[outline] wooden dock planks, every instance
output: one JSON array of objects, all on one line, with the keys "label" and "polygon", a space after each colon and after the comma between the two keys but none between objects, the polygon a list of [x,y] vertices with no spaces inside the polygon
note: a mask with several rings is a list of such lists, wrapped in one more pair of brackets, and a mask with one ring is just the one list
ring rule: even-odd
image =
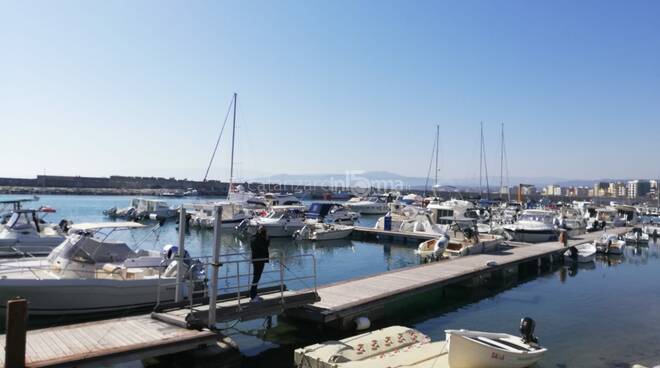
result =
[{"label": "wooden dock planks", "polygon": [[[537,244],[514,243],[510,248],[491,253],[474,255],[428,264],[409,267],[322,286],[318,290],[320,301],[304,308],[300,313],[288,313],[293,316],[325,322],[329,322],[348,314],[379,305],[383,305],[390,301],[413,295],[428,289],[466,280],[484,273],[509,267],[553,254],[561,254],[566,249],[557,241]],[[569,247],[593,241],[603,235],[602,231],[582,235],[577,238],[569,240]],[[610,231],[623,233],[629,229],[621,228]],[[485,264],[491,261],[497,262],[496,266],[490,267]]]},{"label": "wooden dock planks", "polygon": [[[33,330],[27,332],[26,357],[26,366],[31,367],[62,366],[70,366],[123,360],[130,356],[134,358],[144,358],[188,350],[198,346],[215,344],[217,337],[215,333],[208,331],[187,330],[154,320],[147,315],[129,317]],[[4,366],[4,354],[0,354],[0,366]],[[0,344],[5,345],[5,336],[0,334]]]}]

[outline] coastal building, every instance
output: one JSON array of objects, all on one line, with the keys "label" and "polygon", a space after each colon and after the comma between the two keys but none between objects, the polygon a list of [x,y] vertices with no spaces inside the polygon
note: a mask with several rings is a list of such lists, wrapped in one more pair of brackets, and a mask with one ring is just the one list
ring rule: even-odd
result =
[{"label": "coastal building", "polygon": [[606,182],[599,182],[594,184],[593,192],[593,196],[602,197],[608,196],[607,195],[610,183]]},{"label": "coastal building", "polygon": [[627,182],[627,194],[628,198],[638,198],[647,196],[651,191],[651,182],[648,180],[632,180]]}]

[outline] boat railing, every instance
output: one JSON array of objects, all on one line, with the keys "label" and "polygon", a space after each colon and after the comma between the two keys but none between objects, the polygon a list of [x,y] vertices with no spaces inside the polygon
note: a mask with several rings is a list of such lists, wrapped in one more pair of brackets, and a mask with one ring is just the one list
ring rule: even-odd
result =
[{"label": "boat railing", "polygon": [[[156,309],[166,309],[170,306],[189,309],[191,314],[207,305],[209,309],[209,326],[214,325],[210,316],[215,314],[217,303],[228,303],[235,307],[239,312],[250,303],[249,293],[253,285],[254,270],[253,265],[257,262],[266,262],[258,284],[259,290],[267,290],[268,294],[278,293],[278,303],[284,307],[286,292],[292,290],[309,290],[317,293],[317,277],[316,260],[314,254],[301,254],[255,259],[251,258],[250,253],[226,253],[219,255],[219,271],[214,284],[212,268],[217,265],[213,262],[213,256],[190,258],[183,260],[190,265],[181,280],[177,289],[177,277],[164,277],[160,271],[157,292],[157,304]],[[180,290],[181,294],[178,303],[171,303],[172,299],[171,293],[172,289]],[[211,302],[212,295],[216,295],[216,303]],[[215,293],[211,292],[215,284]]]}]

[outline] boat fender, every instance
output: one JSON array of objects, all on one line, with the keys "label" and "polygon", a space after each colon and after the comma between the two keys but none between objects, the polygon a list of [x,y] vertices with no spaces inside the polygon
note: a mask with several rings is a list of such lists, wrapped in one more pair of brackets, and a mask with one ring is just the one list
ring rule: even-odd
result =
[{"label": "boat fender", "polygon": [[356,330],[359,331],[365,330],[370,328],[371,324],[371,323],[368,317],[361,316],[354,319],[353,323],[354,322],[356,326]]}]

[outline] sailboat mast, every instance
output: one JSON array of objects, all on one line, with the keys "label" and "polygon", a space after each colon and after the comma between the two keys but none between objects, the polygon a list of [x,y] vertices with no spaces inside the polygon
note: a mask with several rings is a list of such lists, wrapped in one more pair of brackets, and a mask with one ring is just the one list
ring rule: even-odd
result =
[{"label": "sailboat mast", "polygon": [[483,122],[480,122],[480,129],[481,133],[480,138],[480,160],[479,179],[479,183],[480,197],[483,196],[482,178],[483,160]]},{"label": "sailboat mast", "polygon": [[503,192],[504,188],[503,183],[503,171],[504,151],[504,125],[502,121],[501,126],[501,150],[500,171],[500,198],[504,197],[503,196]]},{"label": "sailboat mast", "polygon": [[236,119],[236,115],[237,97],[237,93],[234,93],[233,110],[233,116],[232,133],[231,156],[230,168],[229,187],[229,191],[231,191],[233,186],[233,182],[234,160],[235,137]]},{"label": "sailboat mast", "polygon": [[438,184],[438,166],[439,146],[439,125],[436,125],[436,138],[435,167],[435,175],[434,194]]}]

